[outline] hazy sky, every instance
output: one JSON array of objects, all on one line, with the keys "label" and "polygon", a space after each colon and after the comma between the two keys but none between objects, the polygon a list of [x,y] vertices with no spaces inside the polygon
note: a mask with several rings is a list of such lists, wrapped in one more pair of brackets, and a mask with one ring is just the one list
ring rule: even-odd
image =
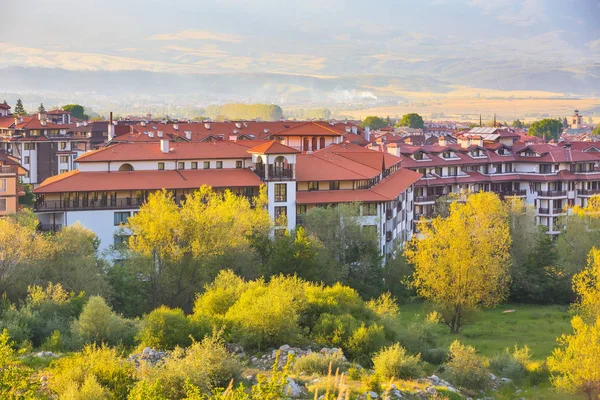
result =
[{"label": "hazy sky", "polygon": [[453,70],[457,74],[487,69],[488,65],[497,69],[511,68],[535,71],[554,68],[585,73],[600,73],[600,0],[296,0],[223,0],[217,1],[187,0],[0,0],[0,67],[9,65],[54,67],[98,70],[137,69],[191,72],[256,71],[337,76],[348,74],[393,74],[425,69],[433,75]]}]

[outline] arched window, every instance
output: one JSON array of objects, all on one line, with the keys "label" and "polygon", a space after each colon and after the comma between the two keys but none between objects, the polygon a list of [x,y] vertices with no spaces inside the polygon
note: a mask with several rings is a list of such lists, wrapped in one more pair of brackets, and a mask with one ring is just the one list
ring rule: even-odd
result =
[{"label": "arched window", "polygon": [[318,150],[317,149],[317,145],[318,141],[317,137],[313,137],[312,140],[312,146],[311,150],[314,151]]},{"label": "arched window", "polygon": [[322,149],[326,147],[325,142],[325,138],[323,137],[320,138],[319,149]]},{"label": "arched window", "polygon": [[134,169],[132,165],[128,163],[124,163],[126,164],[123,164],[119,167],[119,171],[134,171]]},{"label": "arched window", "polygon": [[311,150],[309,148],[309,139],[306,137],[304,137],[303,140],[303,151],[307,152],[307,151]]}]

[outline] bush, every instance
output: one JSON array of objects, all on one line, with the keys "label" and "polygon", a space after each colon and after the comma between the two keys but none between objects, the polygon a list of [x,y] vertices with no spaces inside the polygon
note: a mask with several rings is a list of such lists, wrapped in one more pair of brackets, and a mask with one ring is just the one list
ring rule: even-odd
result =
[{"label": "bush", "polygon": [[334,373],[337,369],[344,370],[347,364],[346,360],[341,350],[331,354],[329,353],[324,354],[315,352],[300,357],[294,361],[293,368],[295,372],[309,374],[327,375],[330,370]]},{"label": "bush", "polygon": [[140,325],[140,329],[136,337],[140,344],[146,347],[152,347],[162,349],[172,349],[177,346],[186,347],[192,343],[192,339],[201,340],[209,331],[209,325],[198,320],[192,320],[186,316],[180,308],[172,309],[166,306],[161,306],[148,314],[143,318]]},{"label": "bush", "polygon": [[372,354],[379,350],[386,344],[386,340],[383,327],[380,325],[374,324],[368,327],[363,323],[352,335],[348,341],[345,351],[353,361],[360,363],[362,365],[367,365],[370,363]]},{"label": "bush", "polygon": [[434,330],[436,324],[431,320],[427,320],[423,322],[417,321],[410,323],[401,329],[398,334],[400,344],[404,347],[411,353],[415,354],[420,353],[423,360],[433,364],[441,364],[447,359],[447,350],[437,347],[437,335]]},{"label": "bush", "polygon": [[328,313],[324,313],[319,318],[315,325],[314,325],[311,337],[318,344],[326,346],[334,346],[339,347],[346,344],[354,331],[360,327],[360,322],[350,314],[333,315]]},{"label": "bush", "polygon": [[338,283],[331,286],[307,285],[306,290],[306,306],[302,316],[301,325],[311,329],[321,319],[322,314],[339,315],[346,314],[358,319],[373,320],[376,316],[366,305],[356,290]]},{"label": "bush", "polygon": [[249,348],[261,349],[278,346],[283,343],[296,344],[302,341],[301,330],[299,324],[299,313],[302,307],[303,295],[302,281],[294,277],[285,278],[281,277],[276,277],[267,285],[260,281],[253,282],[247,290],[242,294],[238,300],[227,312],[225,316],[225,322],[231,325],[231,335],[233,340]]},{"label": "bush", "polygon": [[382,349],[372,358],[373,365],[375,370],[378,375],[385,379],[390,379],[394,378],[401,379],[405,379],[418,378],[424,374],[423,364],[420,359],[420,355],[412,356],[408,354],[405,348],[404,348],[397,343]]},{"label": "bush", "polygon": [[515,346],[512,353],[508,348],[502,353],[493,357],[490,361],[490,369],[499,376],[508,378],[516,382],[520,382],[528,378],[532,384],[536,384],[543,380],[547,377],[547,370],[545,370],[543,363],[531,361],[531,354],[530,350],[526,345],[522,348]]},{"label": "bush", "polygon": [[194,303],[194,318],[202,319],[202,317],[209,317],[214,319],[223,318],[229,309],[238,299],[242,292],[246,290],[247,286],[243,279],[237,276],[230,270],[222,270],[211,284],[205,287],[206,291],[197,297]]},{"label": "bush", "polygon": [[64,351],[66,347],[62,336],[59,330],[55,330],[44,342],[41,347],[44,350],[54,352],[56,353]]},{"label": "bush", "polygon": [[122,344],[127,345],[132,345],[136,327],[133,322],[122,317],[113,312],[102,297],[96,296],[92,296],[85,305],[78,319],[73,322],[72,332],[85,343],[107,344],[114,345]]},{"label": "bush", "polygon": [[484,389],[489,383],[490,377],[482,359],[477,355],[474,347],[462,345],[457,339],[450,346],[450,360],[446,363],[448,377],[451,383],[463,387],[467,389],[476,390]]},{"label": "bush", "polygon": [[72,398],[87,398],[83,395],[92,390],[96,392],[100,391],[99,386],[103,392],[107,393],[107,397],[115,399],[125,399],[135,382],[135,370],[132,364],[122,358],[116,349],[103,346],[99,347],[95,344],[85,345],[82,351],[71,356],[55,360],[51,365],[48,385],[49,389],[61,398],[68,395]]},{"label": "bush", "polygon": [[39,381],[32,379],[33,370],[23,366],[17,361],[17,355],[13,349],[8,332],[5,328],[0,335],[0,398],[5,399],[31,399],[38,398],[40,386]]},{"label": "bush", "polygon": [[214,388],[226,387],[231,379],[239,377],[241,367],[237,358],[228,352],[219,334],[214,334],[205,338],[200,342],[193,342],[191,346],[185,350],[177,348],[171,353],[171,357],[167,359],[162,363],[142,371],[142,379],[136,386],[134,394],[144,390],[147,394],[150,387],[156,398],[161,398],[177,400],[185,397],[185,388],[186,382],[199,388],[202,393],[209,394]]}]

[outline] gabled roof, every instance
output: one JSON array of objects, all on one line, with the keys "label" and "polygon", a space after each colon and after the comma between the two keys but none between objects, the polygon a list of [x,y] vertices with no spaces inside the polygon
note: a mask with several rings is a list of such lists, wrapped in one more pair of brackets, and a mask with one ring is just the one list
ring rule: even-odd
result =
[{"label": "gabled roof", "polygon": [[280,130],[272,134],[278,136],[342,136],[342,133],[339,131],[323,124],[311,121],[300,124],[296,126]]},{"label": "gabled roof", "polygon": [[219,188],[248,187],[259,187],[262,183],[260,178],[248,169],[201,169],[197,170],[169,170],[159,171],[155,170],[119,172],[81,172],[77,170],[65,173],[46,179],[33,191],[37,193],[50,193],[133,190],[184,189],[196,189],[204,185]]},{"label": "gabled roof", "polygon": [[37,118],[37,117],[24,117],[22,122],[17,123],[13,128],[20,130],[36,130],[53,129],[57,130],[60,129],[64,129],[64,127],[60,125],[47,121],[44,123]]},{"label": "gabled roof", "polygon": [[300,151],[284,145],[276,141],[269,141],[264,143],[263,143],[248,149],[248,153],[259,154],[299,154]]},{"label": "gabled roof", "polygon": [[59,109],[54,109],[56,110],[51,110],[46,113],[49,115],[58,115],[71,114],[71,112]]},{"label": "gabled roof", "polygon": [[5,110],[11,109],[11,106],[5,103],[0,103],[0,109],[7,109]]}]

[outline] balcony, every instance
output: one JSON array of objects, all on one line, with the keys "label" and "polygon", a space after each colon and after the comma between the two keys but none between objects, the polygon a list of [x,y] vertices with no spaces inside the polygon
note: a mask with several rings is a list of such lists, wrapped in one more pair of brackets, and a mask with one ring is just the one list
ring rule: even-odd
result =
[{"label": "balcony", "polygon": [[41,232],[58,232],[62,227],[62,225],[60,224],[38,224],[37,229]]},{"label": "balcony", "polygon": [[1,166],[0,169],[0,174],[14,174],[17,172],[17,168],[14,166]]},{"label": "balcony", "polygon": [[291,165],[284,167],[277,166],[273,165],[268,165],[268,174],[266,172],[264,165],[254,170],[255,174],[259,176],[262,180],[266,179],[268,175],[268,180],[283,180],[293,180],[293,166]]},{"label": "balcony", "polygon": [[441,195],[427,195],[425,196],[417,196],[414,198],[414,202],[417,203],[434,203]]},{"label": "balcony", "polygon": [[524,197],[528,194],[526,190],[505,190],[503,191],[498,191],[494,193],[496,193],[501,197],[508,197],[513,196],[520,197]]},{"label": "balcony", "polygon": [[386,210],[386,220],[388,220],[392,219],[393,215],[393,211],[391,209],[387,209],[389,210]]},{"label": "balcony", "polygon": [[142,198],[122,198],[118,199],[109,199],[87,200],[80,199],[78,200],[56,200],[40,201],[35,204],[34,208],[36,212],[49,211],[67,211],[90,210],[102,210],[125,209],[138,208],[146,201]]},{"label": "balcony", "polygon": [[566,211],[563,210],[563,208],[538,208],[538,214],[541,215],[557,215],[562,214]]},{"label": "balcony", "polygon": [[593,189],[589,190],[577,190],[577,195],[581,197],[589,197],[598,194],[600,194],[600,189]]},{"label": "balcony", "polygon": [[551,190],[547,191],[537,191],[537,196],[540,197],[552,198],[567,197],[567,191],[561,190]]}]

